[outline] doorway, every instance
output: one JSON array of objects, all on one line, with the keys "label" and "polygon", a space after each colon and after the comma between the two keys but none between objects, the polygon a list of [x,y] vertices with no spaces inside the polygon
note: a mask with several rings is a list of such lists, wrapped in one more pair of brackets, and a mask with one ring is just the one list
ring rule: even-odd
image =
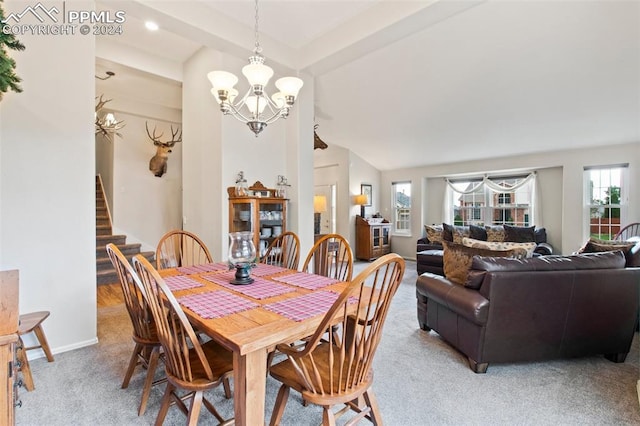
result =
[{"label": "doorway", "polygon": [[332,184],[330,185],[316,185],[314,188],[314,197],[323,197],[325,202],[323,204],[316,212],[314,209],[314,214],[319,214],[320,218],[319,223],[319,233],[321,234],[336,233],[336,184]]}]

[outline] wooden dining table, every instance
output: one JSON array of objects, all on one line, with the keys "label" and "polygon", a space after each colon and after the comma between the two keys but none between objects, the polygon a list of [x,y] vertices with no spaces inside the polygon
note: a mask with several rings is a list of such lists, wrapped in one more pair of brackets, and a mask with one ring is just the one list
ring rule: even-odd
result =
[{"label": "wooden dining table", "polygon": [[313,334],[334,300],[348,284],[331,278],[265,264],[256,265],[251,274],[255,282],[248,285],[234,285],[229,283],[236,271],[230,271],[224,262],[204,265],[167,269],[159,271],[181,305],[190,322],[201,332],[233,352],[233,377],[235,425],[264,425],[265,417],[265,398],[267,374],[267,355],[279,343],[288,343]]}]

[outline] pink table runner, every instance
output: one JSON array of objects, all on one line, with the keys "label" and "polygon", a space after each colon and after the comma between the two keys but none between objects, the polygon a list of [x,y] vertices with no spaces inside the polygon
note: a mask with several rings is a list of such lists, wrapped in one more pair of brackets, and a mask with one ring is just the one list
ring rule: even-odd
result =
[{"label": "pink table runner", "polygon": [[336,300],[339,294],[331,291],[320,291],[270,304],[264,305],[264,308],[298,322],[317,315],[325,314]]},{"label": "pink table runner", "polygon": [[171,291],[176,291],[200,287],[204,286],[204,284],[186,276],[179,275],[175,276],[165,277],[164,280]]},{"label": "pink table runner", "polygon": [[258,263],[255,267],[251,269],[251,275],[258,276],[265,276],[274,274],[286,271],[289,269],[274,265],[264,264]]},{"label": "pink table runner", "polygon": [[220,318],[235,313],[252,309],[258,307],[259,305],[244,298],[229,293],[225,291],[218,290],[181,297],[177,299],[180,304],[190,309],[204,319]]},{"label": "pink table runner", "polygon": [[193,274],[206,272],[223,271],[228,270],[228,264],[224,263],[209,263],[207,264],[178,267],[177,271],[183,274]]},{"label": "pink table runner", "polygon": [[289,284],[311,290],[314,290],[325,287],[338,282],[338,280],[331,278],[313,274],[302,272],[297,272],[292,274],[275,277],[271,279]]},{"label": "pink table runner", "polygon": [[247,285],[236,285],[229,283],[235,276],[235,271],[231,271],[226,273],[202,275],[201,277],[209,281],[217,284],[229,289],[259,300],[295,291],[295,289],[255,276],[254,277],[254,282]]}]

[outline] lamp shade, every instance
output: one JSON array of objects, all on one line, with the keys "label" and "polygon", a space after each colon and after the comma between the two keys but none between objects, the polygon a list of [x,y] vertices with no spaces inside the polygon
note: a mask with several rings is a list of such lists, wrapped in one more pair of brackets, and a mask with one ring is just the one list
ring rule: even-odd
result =
[{"label": "lamp shade", "polygon": [[238,83],[238,78],[233,74],[229,72],[223,71],[213,71],[206,74],[211,83],[213,87],[217,90],[225,90],[229,91]]},{"label": "lamp shade", "polygon": [[313,200],[314,206],[314,213],[321,213],[326,211],[327,209],[327,203],[326,196],[322,195],[316,195]]},{"label": "lamp shade", "polygon": [[275,83],[276,87],[286,96],[290,96],[297,97],[299,91],[303,85],[303,81],[301,79],[294,77],[284,77],[279,79]]},{"label": "lamp shade", "polygon": [[368,204],[368,196],[364,194],[359,194],[361,195],[356,195],[354,198],[354,204],[357,205],[364,205]]},{"label": "lamp shade", "polygon": [[267,100],[263,97],[252,96],[248,96],[246,100],[246,105],[252,114],[256,114],[256,108],[257,106],[258,113],[262,113],[267,105]]},{"label": "lamp shade", "polygon": [[247,79],[250,85],[257,85],[266,86],[268,82],[273,75],[273,69],[263,64],[257,63],[253,63],[243,67],[242,72]]}]

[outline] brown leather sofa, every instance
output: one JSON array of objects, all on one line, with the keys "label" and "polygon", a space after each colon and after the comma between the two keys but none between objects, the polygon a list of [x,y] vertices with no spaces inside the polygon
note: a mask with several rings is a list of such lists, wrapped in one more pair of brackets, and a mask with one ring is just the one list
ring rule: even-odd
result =
[{"label": "brown leather sofa", "polygon": [[[443,267],[443,247],[441,243],[432,243],[426,236],[421,238],[417,241],[416,252],[416,267],[418,275],[428,272],[444,276]],[[536,228],[534,236],[537,244],[535,251],[535,255],[551,255],[553,252],[553,247],[547,243],[547,237],[545,228]]]},{"label": "brown leather sofa", "polygon": [[474,256],[471,273],[474,278],[470,287],[452,283],[442,276],[426,273],[418,277],[416,287],[418,323],[423,330],[434,330],[444,339],[468,357],[469,366],[476,373],[485,373],[489,363],[506,363],[603,354],[608,359],[614,362],[624,362],[631,345],[638,318],[640,268],[625,268],[625,255],[618,251],[566,256],[544,256],[527,259],[498,258]]}]

